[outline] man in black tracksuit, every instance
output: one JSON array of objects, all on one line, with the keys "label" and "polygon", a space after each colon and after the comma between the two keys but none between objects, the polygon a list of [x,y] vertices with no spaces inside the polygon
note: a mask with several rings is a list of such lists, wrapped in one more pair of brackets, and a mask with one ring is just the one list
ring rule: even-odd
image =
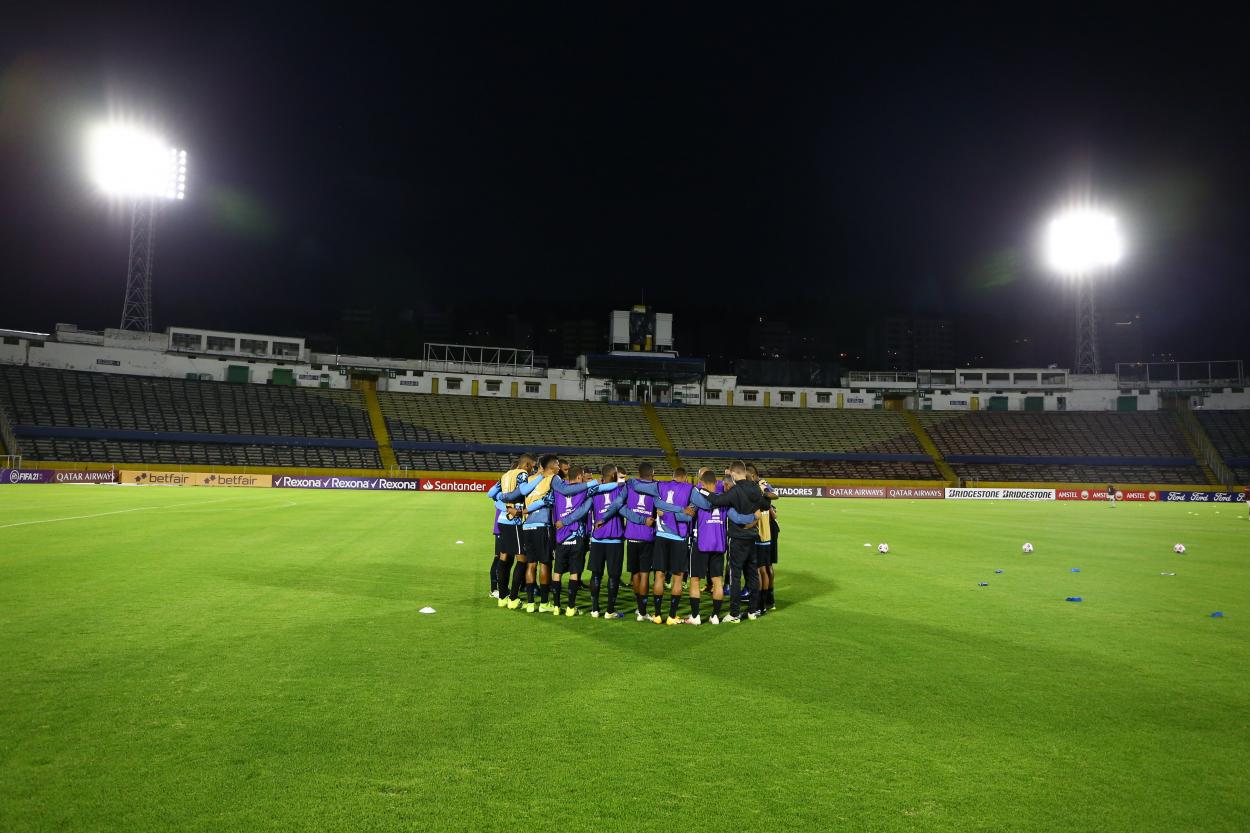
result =
[{"label": "man in black tracksuit", "polygon": [[[760,588],[756,557],[758,534],[754,527],[728,521],[727,534],[729,544],[730,588],[738,588],[739,576],[745,576],[749,593],[748,619],[755,619],[760,606]],[[731,507],[742,515],[749,516],[764,507],[764,498],[759,486],[748,478],[745,464],[739,461],[730,466],[730,475],[735,484],[723,493],[708,496],[707,500],[713,507]],[[729,623],[741,622],[738,616],[740,605],[739,595],[736,591],[731,594],[730,607],[730,616],[722,621]]]}]

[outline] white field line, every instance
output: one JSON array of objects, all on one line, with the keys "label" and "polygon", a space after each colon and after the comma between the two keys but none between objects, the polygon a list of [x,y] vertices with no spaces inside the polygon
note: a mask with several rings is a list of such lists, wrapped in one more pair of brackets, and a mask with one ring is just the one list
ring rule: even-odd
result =
[{"label": "white field line", "polygon": [[[82,515],[26,521],[6,524],[0,524],[0,529],[24,526],[92,518],[143,511],[154,509],[167,509],[182,506],[198,505],[202,506],[207,504],[196,501],[187,503],[152,506],[136,507],[128,509]],[[228,498],[207,502],[205,503],[219,503],[231,500]]]}]

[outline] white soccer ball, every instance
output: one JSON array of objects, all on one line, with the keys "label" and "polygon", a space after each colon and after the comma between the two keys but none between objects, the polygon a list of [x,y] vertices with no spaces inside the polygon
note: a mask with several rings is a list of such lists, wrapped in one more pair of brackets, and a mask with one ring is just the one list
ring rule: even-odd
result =
[{"label": "white soccer ball", "polygon": [[882,543],[878,545],[878,552],[883,553],[889,553],[889,547],[887,543]]},{"label": "white soccer ball", "polygon": [[1022,549],[1024,553],[1032,553],[1034,548],[1031,543],[1027,542],[1023,544]]},{"label": "white soccer ball", "polygon": [[1186,550],[1184,545],[1180,543],[1176,543],[1173,548],[1174,552],[1178,554],[1183,554]]}]

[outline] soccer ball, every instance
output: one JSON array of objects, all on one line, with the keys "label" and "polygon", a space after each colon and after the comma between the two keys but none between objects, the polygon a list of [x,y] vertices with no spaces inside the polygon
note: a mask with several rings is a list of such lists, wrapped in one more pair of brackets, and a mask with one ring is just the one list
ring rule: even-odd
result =
[{"label": "soccer ball", "polygon": [[889,552],[889,547],[887,543],[882,543],[878,545],[878,552],[884,554]]},{"label": "soccer ball", "polygon": [[1027,554],[1028,553],[1032,553],[1034,548],[1031,543],[1027,542],[1023,544],[1022,551]]},{"label": "soccer ball", "polygon": [[1178,554],[1183,554],[1186,550],[1184,545],[1180,543],[1176,543],[1173,548],[1174,552]]}]

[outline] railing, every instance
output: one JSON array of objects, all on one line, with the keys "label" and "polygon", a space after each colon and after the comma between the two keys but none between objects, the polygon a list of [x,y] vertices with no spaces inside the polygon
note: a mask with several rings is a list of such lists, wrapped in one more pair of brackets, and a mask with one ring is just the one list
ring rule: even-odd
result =
[{"label": "railing", "polygon": [[1120,387],[1144,386],[1174,388],[1244,386],[1245,380],[1242,360],[1220,360],[1222,361],[1116,363],[1117,380]]},{"label": "railing", "polygon": [[0,438],[10,455],[18,455],[19,451],[16,438],[4,407],[0,407]]},{"label": "railing", "polygon": [[1188,407],[1180,407],[1177,411],[1184,429],[1190,436],[1200,455],[1200,459],[1209,467],[1221,484],[1230,489],[1236,488],[1238,479],[1224,461],[1218,451],[1211,442],[1194,413]]}]

